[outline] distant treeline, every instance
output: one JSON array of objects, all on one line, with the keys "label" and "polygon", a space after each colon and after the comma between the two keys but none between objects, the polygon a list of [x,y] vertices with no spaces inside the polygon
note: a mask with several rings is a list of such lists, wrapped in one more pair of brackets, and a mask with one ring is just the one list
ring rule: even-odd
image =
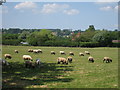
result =
[{"label": "distant treeline", "polygon": [[[2,44],[5,45],[22,45],[39,46],[55,46],[72,47],[107,47],[105,46],[114,47],[119,47],[120,45],[120,43],[118,42],[114,43],[113,40],[120,40],[120,33],[117,29],[113,31],[102,29],[104,30],[95,30],[94,26],[92,25],[90,25],[89,28],[84,31],[79,30],[75,30],[73,31],[70,29],[63,29],[65,30],[57,29],[22,29],[16,28],[2,29]],[[20,42],[26,42],[29,44],[24,44]]]}]

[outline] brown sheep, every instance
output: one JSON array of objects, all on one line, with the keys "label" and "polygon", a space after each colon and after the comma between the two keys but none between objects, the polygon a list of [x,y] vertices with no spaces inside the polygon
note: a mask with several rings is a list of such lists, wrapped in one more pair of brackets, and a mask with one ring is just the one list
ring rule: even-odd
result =
[{"label": "brown sheep", "polygon": [[8,59],[6,58],[10,59],[13,57],[9,54],[4,54],[5,59]]},{"label": "brown sheep", "polygon": [[71,56],[70,56],[66,59],[71,63],[72,63],[72,59],[73,60]]},{"label": "brown sheep", "polygon": [[103,59],[103,63],[105,60],[107,64],[108,63],[112,62],[112,59],[108,57],[104,57]]},{"label": "brown sheep", "polygon": [[68,60],[67,59],[62,57],[58,57],[57,62],[58,60],[58,63],[59,65],[61,61],[63,63],[61,64],[66,64],[67,65],[68,64]]}]

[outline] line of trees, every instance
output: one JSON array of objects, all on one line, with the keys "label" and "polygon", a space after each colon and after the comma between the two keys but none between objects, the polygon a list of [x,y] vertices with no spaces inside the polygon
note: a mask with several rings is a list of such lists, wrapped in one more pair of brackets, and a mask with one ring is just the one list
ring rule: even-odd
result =
[{"label": "line of trees", "polygon": [[49,29],[51,30],[45,29],[29,29],[31,30],[25,29],[22,30],[18,29],[12,29],[8,30],[4,29],[1,31],[3,32],[2,39],[2,44],[5,45],[21,45],[20,41],[21,42],[28,42],[28,45],[37,46],[54,46],[77,47],[98,47],[113,46],[117,47],[120,46],[120,43],[113,43],[112,40],[120,40],[120,32],[117,30],[112,31],[104,30],[95,30],[94,26],[92,25],[90,25],[89,28],[84,31],[79,30],[71,31],[73,30],[64,29],[66,30],[54,29]]}]

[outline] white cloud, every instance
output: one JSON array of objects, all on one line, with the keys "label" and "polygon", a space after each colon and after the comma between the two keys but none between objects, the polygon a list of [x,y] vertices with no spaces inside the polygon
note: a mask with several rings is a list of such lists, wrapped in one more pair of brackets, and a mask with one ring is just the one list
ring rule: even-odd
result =
[{"label": "white cloud", "polygon": [[113,10],[113,7],[109,6],[105,6],[107,7],[101,7],[100,10],[104,11],[108,11]]},{"label": "white cloud", "polygon": [[64,13],[68,15],[74,15],[79,14],[79,10],[75,9],[72,9],[68,10],[64,10]]},{"label": "white cloud", "polygon": [[30,2],[23,2],[18,4],[13,8],[18,9],[33,9],[37,7],[36,3]]},{"label": "white cloud", "polygon": [[58,4],[52,3],[54,4],[44,4],[42,9],[41,12],[44,13],[48,14],[51,13],[55,13],[63,10],[70,7],[68,6],[70,5],[65,4],[61,5],[62,4]]}]

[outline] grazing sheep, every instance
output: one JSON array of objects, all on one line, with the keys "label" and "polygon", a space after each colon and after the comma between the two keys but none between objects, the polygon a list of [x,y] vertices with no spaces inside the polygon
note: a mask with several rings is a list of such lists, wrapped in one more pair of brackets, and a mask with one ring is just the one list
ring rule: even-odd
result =
[{"label": "grazing sheep", "polygon": [[33,53],[39,53],[39,51],[37,50],[33,50]]},{"label": "grazing sheep", "polygon": [[94,62],[94,58],[90,56],[88,57],[88,61],[93,62]]},{"label": "grazing sheep", "polygon": [[72,57],[70,56],[66,59],[71,63],[72,63]]},{"label": "grazing sheep", "polygon": [[50,53],[55,55],[56,53],[54,51],[50,51],[52,52]]},{"label": "grazing sheep", "polygon": [[68,60],[67,59],[62,57],[58,57],[57,62],[58,60],[58,63],[59,65],[61,61],[63,63],[61,64],[66,64],[67,65],[68,64]]},{"label": "grazing sheep", "polygon": [[13,50],[16,52],[14,53],[19,53],[18,50]]},{"label": "grazing sheep", "polygon": [[60,51],[60,54],[63,55],[63,54],[66,55],[64,51]]},{"label": "grazing sheep", "polygon": [[73,52],[69,52],[69,55],[73,55],[74,57],[74,53]]},{"label": "grazing sheep", "polygon": [[28,49],[28,52],[33,52],[33,49]]},{"label": "grazing sheep", "polygon": [[112,62],[112,59],[108,57],[104,57],[103,59],[103,63],[105,60],[107,64],[108,63]]},{"label": "grazing sheep", "polygon": [[90,52],[89,51],[85,51],[85,54],[90,55]]},{"label": "grazing sheep", "polygon": [[38,49],[38,53],[43,53],[41,49]]},{"label": "grazing sheep", "polygon": [[35,64],[31,59],[30,61],[26,60],[25,63],[25,67],[28,68],[35,68]]},{"label": "grazing sheep", "polygon": [[32,57],[29,55],[23,55],[23,59],[26,60],[32,60]]},{"label": "grazing sheep", "polygon": [[4,54],[5,59],[8,59],[6,58],[10,59],[13,57],[9,54]]},{"label": "grazing sheep", "polygon": [[79,53],[79,56],[84,56],[84,54],[83,53]]}]

